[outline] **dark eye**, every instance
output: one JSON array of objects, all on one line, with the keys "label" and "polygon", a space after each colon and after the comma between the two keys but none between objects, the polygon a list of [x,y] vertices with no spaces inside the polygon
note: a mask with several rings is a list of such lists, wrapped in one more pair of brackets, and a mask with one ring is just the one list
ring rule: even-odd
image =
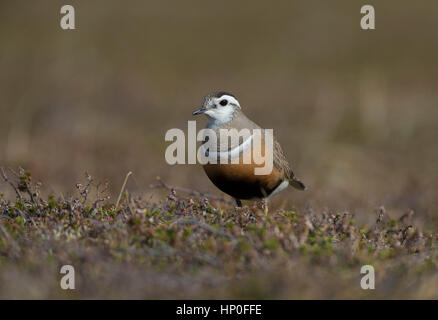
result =
[{"label": "dark eye", "polygon": [[226,106],[228,103],[229,102],[225,99],[224,99],[219,102],[221,106]]}]

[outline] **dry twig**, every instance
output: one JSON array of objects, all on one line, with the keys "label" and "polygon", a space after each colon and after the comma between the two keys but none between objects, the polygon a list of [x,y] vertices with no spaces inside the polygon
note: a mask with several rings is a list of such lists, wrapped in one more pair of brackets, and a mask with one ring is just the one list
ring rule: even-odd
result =
[{"label": "dry twig", "polygon": [[18,198],[18,199],[22,200],[22,198],[21,194],[15,185],[10,181],[5,172],[3,167],[0,167],[0,170],[2,177],[6,183],[10,184],[11,188],[12,187],[16,194]]},{"label": "dry twig", "polygon": [[132,174],[131,170],[130,172],[128,172],[126,176],[123,184],[121,189],[117,200],[115,209],[116,211],[118,210],[121,198],[126,186],[127,182],[129,178]]},{"label": "dry twig", "polygon": [[226,203],[230,205],[236,204],[232,201],[223,197],[217,196],[212,194],[206,193],[191,189],[173,186],[167,184],[159,177],[157,177],[158,184],[152,185],[149,186],[150,189],[156,189],[161,188],[166,189],[172,191],[172,190],[179,191],[189,194],[193,196],[202,197],[211,199]]}]

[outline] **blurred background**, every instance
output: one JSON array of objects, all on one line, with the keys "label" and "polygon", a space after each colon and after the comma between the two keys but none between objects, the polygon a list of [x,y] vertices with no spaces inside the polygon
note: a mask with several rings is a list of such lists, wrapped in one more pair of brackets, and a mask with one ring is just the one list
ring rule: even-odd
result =
[{"label": "blurred background", "polygon": [[[187,122],[205,94],[218,89],[234,92],[248,116],[264,128],[273,128],[296,173],[309,187],[308,192],[286,191],[274,199],[274,207],[328,208],[334,211],[350,210],[360,218],[375,217],[374,209],[382,204],[396,216],[412,208],[419,219],[430,226],[438,224],[438,105],[438,19],[438,5],[436,1],[401,2],[397,1],[273,1],[129,1],[69,1],[76,9],[76,30],[62,30],[59,25],[62,1],[45,0],[33,1],[0,1],[0,166],[21,167],[31,170],[34,179],[42,181],[44,194],[67,195],[75,193],[74,185],[88,172],[97,179],[110,181],[112,194],[117,195],[127,171],[134,171],[127,189],[134,194],[162,196],[157,190],[148,190],[157,175],[170,184],[220,194],[198,165],[169,166],[165,161],[165,132],[172,127],[187,130]],[[365,4],[373,4],[376,11],[376,30],[366,31],[360,29],[360,7]],[[0,191],[12,197],[7,185],[0,181]],[[205,118],[196,118],[200,130],[205,124]]]}]

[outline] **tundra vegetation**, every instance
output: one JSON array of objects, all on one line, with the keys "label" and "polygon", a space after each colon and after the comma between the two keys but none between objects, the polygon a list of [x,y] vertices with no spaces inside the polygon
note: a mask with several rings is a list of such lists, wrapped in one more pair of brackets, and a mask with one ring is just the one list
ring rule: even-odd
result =
[{"label": "tundra vegetation", "polygon": [[[287,298],[437,298],[438,265],[437,234],[423,230],[412,223],[415,214],[411,209],[397,219],[393,219],[384,207],[376,208],[374,224],[368,225],[357,225],[353,214],[346,212],[283,209],[275,210],[266,215],[257,204],[236,208],[222,198],[170,186],[160,180],[153,188],[163,188],[168,190],[166,197],[159,201],[135,197],[123,190],[116,204],[107,195],[109,183],[98,183],[87,173],[83,183],[76,184],[77,194],[69,198],[50,196],[43,198],[40,194],[41,183],[33,183],[31,174],[22,169],[17,172],[1,169],[2,178],[15,191],[15,200],[0,197],[0,298],[260,298],[264,299]],[[75,290],[61,290],[59,269],[66,263],[75,267]],[[362,265],[372,265],[375,269],[375,290],[363,290],[360,286],[360,270]]]}]

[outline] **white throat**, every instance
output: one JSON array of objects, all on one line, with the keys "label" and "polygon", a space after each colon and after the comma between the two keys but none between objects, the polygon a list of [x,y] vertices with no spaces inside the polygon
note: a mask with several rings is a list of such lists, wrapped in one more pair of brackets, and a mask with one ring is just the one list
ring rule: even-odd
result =
[{"label": "white throat", "polygon": [[214,128],[219,127],[231,121],[233,118],[235,110],[230,106],[226,106],[228,107],[223,107],[220,109],[214,109],[206,111],[205,113],[208,119],[207,127],[210,128]]}]

